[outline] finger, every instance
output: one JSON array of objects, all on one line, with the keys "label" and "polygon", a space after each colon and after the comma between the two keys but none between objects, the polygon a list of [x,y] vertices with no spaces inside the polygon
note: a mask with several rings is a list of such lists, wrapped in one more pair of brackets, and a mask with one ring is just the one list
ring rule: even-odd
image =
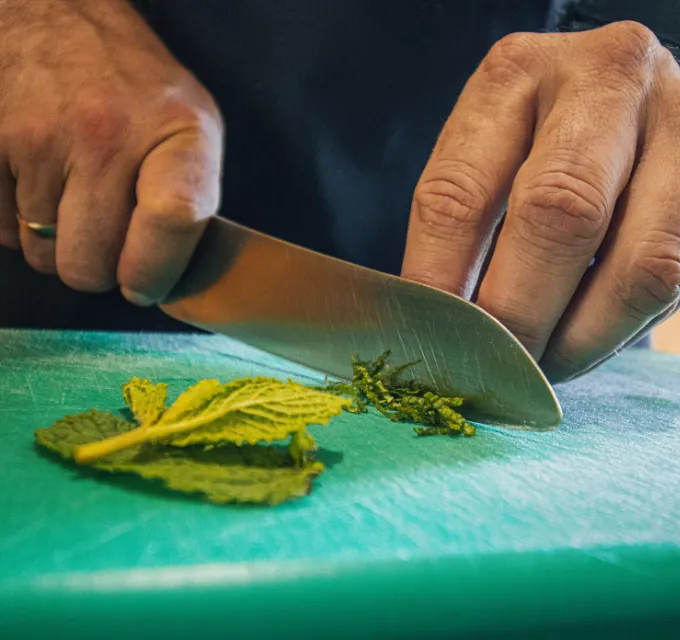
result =
[{"label": "finger", "polygon": [[118,269],[118,280],[124,295],[135,304],[148,305],[163,301],[184,271],[210,217],[216,213],[219,203],[221,152],[221,139],[218,132],[208,136],[204,133],[188,132],[170,137],[150,152],[142,164],[137,183],[137,204],[133,213]]},{"label": "finger", "polygon": [[654,318],[645,324],[630,338],[619,347],[606,354],[598,360],[589,364],[578,370],[573,370],[569,373],[553,375],[548,375],[549,379],[554,385],[563,382],[567,382],[587,374],[599,367],[623,351],[635,344],[650,333],[654,329],[675,314],[678,308],[678,302],[670,307],[660,315]]},{"label": "finger", "polygon": [[117,286],[117,268],[134,204],[134,186],[143,151],[142,137],[132,129],[130,113],[118,109],[114,101],[95,96],[84,96],[73,108],[70,118],[66,163],[67,177],[58,211],[59,219],[56,252],[57,271],[62,281],[73,289],[89,292],[104,292]]},{"label": "finger", "polygon": [[535,121],[535,94],[538,86],[534,74],[523,71],[520,66],[527,63],[527,59],[516,60],[519,51],[524,51],[513,39],[505,39],[495,47],[465,87],[439,139],[416,188],[412,206],[402,273],[403,277],[468,297],[474,288],[476,279],[515,174],[528,153]]},{"label": "finger", "polygon": [[553,330],[570,301],[605,234],[617,199],[628,179],[634,161],[640,115],[639,103],[613,90],[584,91],[582,87],[565,85],[537,135],[529,157],[518,173],[509,201],[508,213],[492,259],[480,289],[478,303],[507,326],[538,360],[541,356]]},{"label": "finger", "polygon": [[8,165],[0,160],[0,245],[13,249],[20,249],[18,222],[16,217],[15,186],[15,182]]},{"label": "finger", "polygon": [[556,332],[542,361],[543,368],[553,381],[566,380],[600,363],[651,328],[677,306],[680,283],[680,190],[676,176],[680,161],[678,144],[652,144],[644,153],[627,190],[619,205],[621,222],[607,252],[586,283],[578,300]]},{"label": "finger", "polygon": [[[63,189],[63,176],[60,163],[47,161],[23,165],[16,177],[16,205],[19,215],[24,221],[49,225],[57,222],[58,205]],[[46,274],[56,274],[55,239],[42,237],[24,225],[19,225],[20,244],[26,261],[37,271]]]},{"label": "finger", "polygon": [[56,253],[57,272],[62,281],[73,289],[90,292],[105,292],[117,286],[117,268],[134,204],[134,184],[136,173],[133,163],[118,162],[102,175],[97,175],[76,165],[69,174],[59,206],[58,216],[59,220]]}]

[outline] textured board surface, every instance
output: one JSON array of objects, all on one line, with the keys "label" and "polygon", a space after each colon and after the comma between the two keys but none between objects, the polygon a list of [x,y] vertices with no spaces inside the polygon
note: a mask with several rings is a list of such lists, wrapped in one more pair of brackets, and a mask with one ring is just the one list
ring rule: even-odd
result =
[{"label": "textured board surface", "polygon": [[269,375],[314,383],[316,374],[218,337],[0,331],[0,637],[149,638],[276,636],[364,638],[448,637],[453,634],[498,636],[500,631],[549,637],[584,632],[620,634],[621,630],[671,637],[680,622],[680,358],[647,352],[626,353],[595,373],[557,390],[566,415],[564,425],[554,433],[536,434],[482,428],[473,439],[415,438],[409,425],[396,425],[375,415],[343,415],[326,428],[314,430],[329,468],[309,497],[275,508],[215,506],[168,492],[134,479],[81,473],[34,449],[32,432],[66,414],[94,408],[113,410],[121,408],[120,384],[135,375],[169,383],[173,394],[200,378]]}]

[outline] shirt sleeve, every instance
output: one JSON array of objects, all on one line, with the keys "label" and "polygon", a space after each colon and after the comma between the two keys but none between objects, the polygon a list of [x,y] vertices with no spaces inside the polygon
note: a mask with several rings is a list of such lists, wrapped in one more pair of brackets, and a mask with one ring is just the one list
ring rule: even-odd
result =
[{"label": "shirt sleeve", "polygon": [[557,31],[580,31],[594,28],[617,21],[632,20],[643,24],[653,31],[659,39],[675,56],[676,60],[680,60],[680,3],[676,0],[563,0],[553,11],[550,28]]}]

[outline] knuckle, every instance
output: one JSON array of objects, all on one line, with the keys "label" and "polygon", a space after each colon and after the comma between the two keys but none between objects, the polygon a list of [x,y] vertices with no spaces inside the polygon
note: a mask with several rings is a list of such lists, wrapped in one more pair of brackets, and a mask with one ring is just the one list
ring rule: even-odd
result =
[{"label": "knuckle", "polygon": [[672,78],[673,86],[677,87],[678,80],[680,76],[680,58],[676,59],[677,52],[674,56],[672,51],[665,47],[659,47],[659,54],[657,63],[661,72],[666,73],[666,77]]},{"label": "knuckle", "polygon": [[146,201],[144,205],[144,214],[146,223],[153,229],[163,232],[179,235],[196,231],[197,227],[207,218],[206,210],[200,203],[193,192],[189,193],[176,189],[172,192],[158,194],[150,200]]},{"label": "knuckle", "polygon": [[430,235],[447,239],[464,235],[474,234],[482,228],[486,215],[492,205],[492,197],[479,172],[472,167],[463,163],[449,163],[444,171],[438,171],[438,177],[421,181],[415,191],[413,201],[414,214]]},{"label": "knuckle", "polygon": [[670,49],[664,46],[660,46],[658,49],[658,58],[659,66],[663,68],[666,71],[670,72],[673,76],[677,77],[678,71],[678,61]]},{"label": "knuckle", "polygon": [[73,107],[75,124],[86,139],[106,141],[119,134],[121,127],[127,125],[130,119],[129,114],[117,97],[107,92],[92,92],[78,98]]},{"label": "knuckle", "polygon": [[538,35],[529,33],[514,33],[506,36],[496,42],[491,48],[481,64],[480,71],[486,75],[490,80],[503,86],[511,85],[517,82],[518,73],[522,75],[528,73],[533,69],[536,57],[535,53]]},{"label": "knuckle", "polygon": [[93,165],[94,171],[103,171],[121,151],[128,137],[131,117],[129,112],[117,97],[105,92],[97,92],[84,95],[74,104],[71,122],[79,148],[77,152],[85,154],[88,164]]},{"label": "knuckle", "polygon": [[672,51],[664,46],[659,46],[657,55],[655,61],[655,70],[656,82],[654,83],[650,100],[662,106],[662,110],[669,113],[668,121],[674,124],[678,122],[678,105],[680,105],[680,58],[676,59]]},{"label": "knuckle", "polygon": [[621,21],[608,26],[610,37],[604,43],[605,50],[608,62],[616,68],[628,74],[634,72],[647,74],[659,45],[659,41],[651,30],[638,22],[630,21]]},{"label": "knuckle", "polygon": [[674,234],[657,234],[639,244],[640,251],[630,262],[625,273],[618,277],[615,283],[617,295],[630,315],[638,320],[646,320],[676,303],[680,296],[680,238]]},{"label": "knuckle", "polygon": [[210,135],[217,133],[222,134],[224,130],[224,121],[220,110],[213,98],[208,94],[202,102],[201,106],[194,109],[194,117],[201,130]]},{"label": "knuckle", "polygon": [[199,86],[192,95],[192,99],[185,99],[181,97],[174,97],[167,100],[163,108],[163,120],[175,122],[183,130],[191,131],[208,136],[222,135],[224,130],[224,122],[220,111],[216,103],[210,94]]},{"label": "knuckle", "polygon": [[53,145],[56,128],[51,120],[41,115],[36,115],[30,114],[21,118],[21,120],[12,127],[13,139],[18,147],[22,150],[21,156],[25,155],[32,159],[40,159],[49,155]]},{"label": "knuckle", "polygon": [[605,231],[609,220],[609,208],[605,192],[592,181],[580,176],[578,171],[557,170],[543,172],[513,195],[513,212],[515,217],[530,234],[544,243],[547,248],[560,254],[566,251],[567,255],[571,256],[574,249],[590,250],[594,242],[599,242]]}]

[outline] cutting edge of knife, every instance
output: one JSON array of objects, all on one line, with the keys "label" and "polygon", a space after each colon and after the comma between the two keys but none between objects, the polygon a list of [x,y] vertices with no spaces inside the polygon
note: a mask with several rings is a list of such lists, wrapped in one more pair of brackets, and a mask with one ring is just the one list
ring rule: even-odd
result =
[{"label": "cutting edge of knife", "polygon": [[[225,225],[258,237],[265,242],[277,243],[293,250],[313,255],[322,260],[334,263],[361,273],[403,286],[434,292],[443,295],[471,308],[482,315],[504,333],[525,356],[533,363],[535,371],[544,384],[545,390],[549,395],[555,410],[554,421],[548,424],[543,424],[539,427],[514,424],[506,424],[485,419],[482,423],[516,430],[539,431],[550,431],[559,427],[565,417],[558,398],[552,386],[533,356],[512,332],[500,321],[484,309],[467,299],[434,286],[406,279],[396,275],[383,272],[347,261],[270,235],[224,218],[211,218],[211,224]],[[241,341],[251,348],[276,356],[309,370],[333,379],[348,381],[348,378],[334,375],[288,356],[284,356],[268,349]],[[239,342],[239,340],[223,332],[216,331],[208,326],[188,321],[172,313],[173,302],[165,301],[158,306],[164,313],[188,325],[216,334],[223,335]],[[191,278],[192,264],[190,263],[179,283],[179,289],[186,277]],[[174,301],[189,297],[180,295]],[[173,300],[173,293],[166,300]]]}]

